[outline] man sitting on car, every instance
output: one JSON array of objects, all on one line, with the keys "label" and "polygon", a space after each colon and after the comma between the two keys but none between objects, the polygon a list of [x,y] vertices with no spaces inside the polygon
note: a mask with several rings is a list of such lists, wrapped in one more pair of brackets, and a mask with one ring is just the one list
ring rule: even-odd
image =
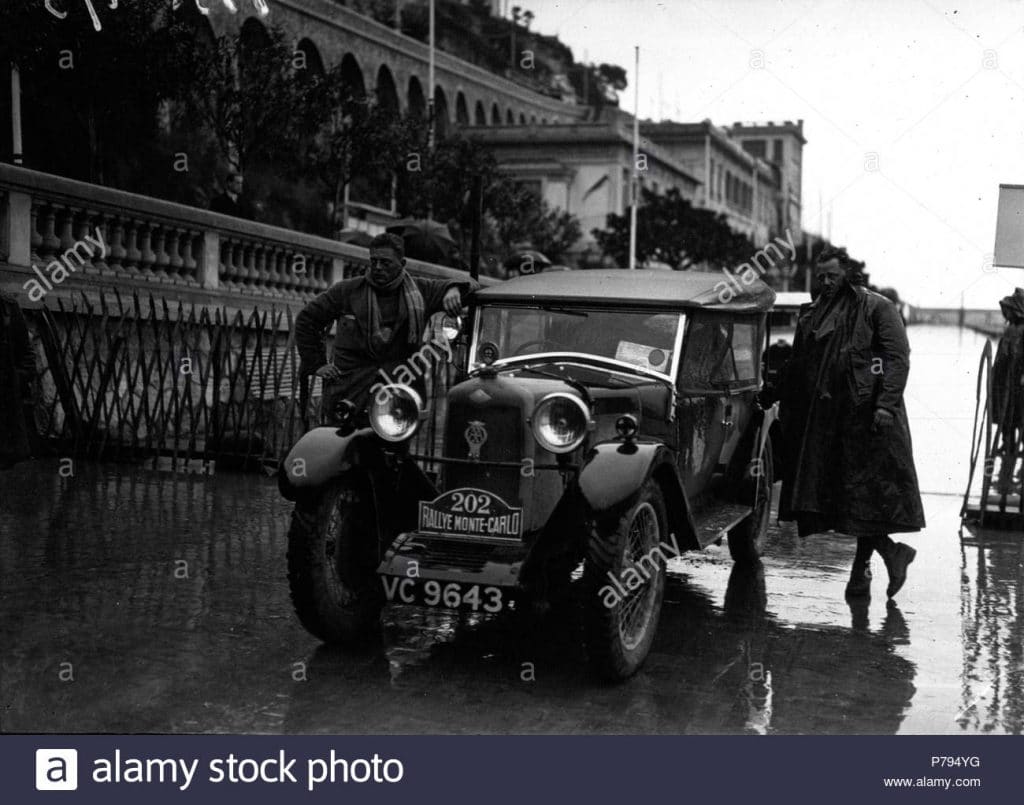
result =
[{"label": "man sitting on car", "polygon": [[[333,424],[337,403],[346,398],[360,414],[365,410],[371,389],[378,383],[388,383],[395,370],[414,355],[420,347],[426,323],[430,316],[442,311],[455,316],[461,311],[463,295],[471,289],[473,282],[414,277],[407,271],[402,238],[391,234],[382,234],[374,238],[369,247],[370,267],[364,276],[342,280],[309,302],[296,318],[295,330],[303,377],[311,373],[324,379],[322,418],[325,424]],[[337,325],[331,360],[324,355],[324,335],[334,321]]]}]

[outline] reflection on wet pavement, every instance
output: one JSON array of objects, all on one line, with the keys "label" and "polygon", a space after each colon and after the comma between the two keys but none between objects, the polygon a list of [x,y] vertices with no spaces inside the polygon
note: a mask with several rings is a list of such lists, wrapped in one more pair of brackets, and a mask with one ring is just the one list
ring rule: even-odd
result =
[{"label": "reflection on wet pavement", "polygon": [[[73,478],[60,478],[56,460],[22,465],[0,476],[0,727],[3,731],[431,733],[895,733],[1021,732],[1024,727],[1024,555],[1021,538],[993,537],[962,542],[957,533],[958,498],[925,483],[928,530],[905,538],[920,551],[897,607],[884,599],[885,571],[876,558],[873,600],[852,609],[842,597],[854,544],[833,534],[801,540],[788,528],[773,527],[763,567],[734,569],[725,546],[673,560],[657,640],[642,672],[620,686],[598,683],[588,674],[582,653],[578,613],[537,621],[509,615],[495,618],[393,607],[386,611],[380,642],[360,650],[333,650],[318,645],[296,622],[288,600],[284,556],[289,511],[269,479],[228,474],[196,479],[124,466],[78,464]],[[939,335],[932,342],[936,356],[948,347]]]}]

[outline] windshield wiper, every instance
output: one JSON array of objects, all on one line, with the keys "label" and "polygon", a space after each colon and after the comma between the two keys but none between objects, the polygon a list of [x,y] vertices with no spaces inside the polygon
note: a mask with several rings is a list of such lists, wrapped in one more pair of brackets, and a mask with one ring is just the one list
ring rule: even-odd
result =
[{"label": "windshield wiper", "polygon": [[569,385],[580,393],[584,400],[589,404],[591,403],[590,396],[584,384],[572,377],[566,374],[560,374],[556,372],[549,372],[529,364],[524,366],[513,368],[523,371],[529,371],[537,375],[561,381]]}]

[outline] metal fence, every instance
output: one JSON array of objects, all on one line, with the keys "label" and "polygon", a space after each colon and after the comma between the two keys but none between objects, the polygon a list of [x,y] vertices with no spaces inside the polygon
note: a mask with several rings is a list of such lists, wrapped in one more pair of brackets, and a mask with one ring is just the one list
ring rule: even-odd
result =
[{"label": "metal fence", "polygon": [[[319,422],[320,381],[300,380],[292,312],[288,307],[255,309],[230,315],[222,308],[175,305],[136,293],[127,299],[115,290],[101,293],[96,301],[84,296],[30,313],[39,373],[37,431],[64,456],[147,462],[155,468],[208,473],[218,469],[274,469],[301,434]],[[449,364],[439,364],[428,378],[428,415],[412,447],[417,454],[436,455],[443,429],[444,401],[454,370]]]}]

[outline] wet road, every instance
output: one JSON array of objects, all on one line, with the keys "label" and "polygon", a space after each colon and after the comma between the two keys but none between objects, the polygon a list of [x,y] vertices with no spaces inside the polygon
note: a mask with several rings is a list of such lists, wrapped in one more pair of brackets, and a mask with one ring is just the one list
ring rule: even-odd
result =
[{"label": "wet road", "polygon": [[673,560],[658,637],[642,672],[618,687],[597,683],[587,674],[579,644],[579,623],[569,620],[525,628],[517,621],[392,608],[386,612],[383,643],[360,651],[326,650],[304,632],[291,613],[283,567],[288,511],[270,479],[223,474],[209,480],[114,466],[77,466],[73,478],[60,478],[56,461],[30,463],[0,477],[0,730],[51,732],[598,733],[939,733],[1024,732],[1024,540],[961,543],[957,516],[966,470],[980,336],[947,328],[911,328],[912,368],[907,398],[928,522],[926,531],[902,538],[920,550],[897,607],[885,605],[885,569],[875,560],[875,596],[867,607],[852,610],[842,596],[854,545],[840,536],[800,540],[790,528],[774,527],[761,572],[734,572],[725,547]]}]

